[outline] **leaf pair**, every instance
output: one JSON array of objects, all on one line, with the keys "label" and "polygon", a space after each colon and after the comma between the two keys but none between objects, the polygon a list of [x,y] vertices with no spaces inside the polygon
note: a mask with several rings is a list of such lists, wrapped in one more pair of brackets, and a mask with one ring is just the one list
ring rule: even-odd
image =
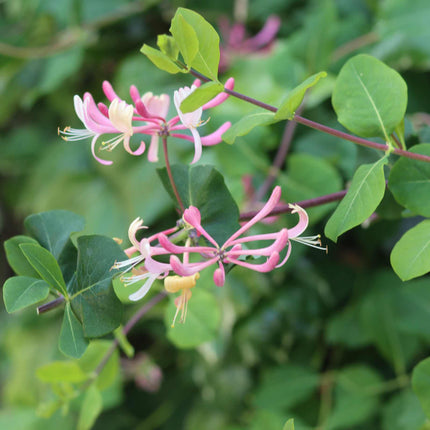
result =
[{"label": "leaf pair", "polygon": [[25,221],[26,228],[33,237],[25,236],[17,236],[5,242],[6,255],[9,263],[18,276],[8,279],[4,285],[3,294],[5,305],[8,312],[14,312],[45,300],[50,292],[66,301],[65,311],[59,341],[59,348],[65,354],[72,357],[80,357],[87,347],[89,338],[102,336],[112,331],[121,323],[122,307],[111,286],[111,279],[118,272],[110,270],[115,260],[125,258],[122,250],[112,239],[101,236],[82,236],[77,239],[77,249],[69,238],[72,233],[83,229],[84,223],[82,217],[67,211],[51,211],[27,217]]}]

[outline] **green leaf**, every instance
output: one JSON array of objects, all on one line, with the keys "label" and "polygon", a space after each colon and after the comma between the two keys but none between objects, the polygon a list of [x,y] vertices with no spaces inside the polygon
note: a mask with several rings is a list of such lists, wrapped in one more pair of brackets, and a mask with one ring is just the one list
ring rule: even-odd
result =
[{"label": "green leaf", "polygon": [[148,58],[154,65],[160,69],[169,73],[174,74],[181,72],[186,72],[186,70],[178,66],[169,56],[164,53],[145,44],[141,47],[141,52],[148,57]]},{"label": "green leaf", "polygon": [[76,276],[68,287],[72,308],[83,326],[85,337],[97,337],[102,336],[114,330],[121,323],[123,308],[121,303],[115,294],[112,285],[112,277],[119,273],[118,270],[112,270],[113,264],[117,261],[125,260],[127,258],[117,243],[108,237],[93,235],[93,236],[80,236],[77,241],[78,247],[78,259]]},{"label": "green leaf", "polygon": [[23,254],[19,246],[21,244],[26,243],[39,244],[36,240],[30,237],[21,235],[13,237],[5,242],[4,244],[6,256],[9,264],[16,274],[24,276],[33,277],[39,277],[39,275],[31,265]]},{"label": "green leaf", "polygon": [[358,168],[352,179],[351,185],[346,195],[342,200],[328,221],[325,228],[325,235],[335,242],[340,235],[365,221],[376,209],[383,197],[385,192],[384,166],[387,162],[386,156],[374,163],[362,165]]},{"label": "green leaf", "polygon": [[[414,213],[428,217],[430,217],[430,201],[428,197],[430,194],[430,164],[420,161],[402,157],[394,165],[390,173],[388,185],[396,201]],[[410,152],[426,155],[430,155],[430,144],[420,144],[410,148]]]},{"label": "green leaf", "polygon": [[275,120],[293,119],[295,112],[302,102],[304,97],[307,90],[317,84],[320,79],[327,76],[326,72],[322,71],[311,76],[299,85],[289,92],[286,98],[284,99],[274,117]]},{"label": "green leaf", "polygon": [[[77,362],[82,370],[87,374],[91,374],[97,367],[112,347],[112,341],[100,340],[95,340],[90,343],[84,354]],[[103,369],[98,376],[96,382],[97,388],[100,390],[105,390],[113,384],[118,376],[119,368],[119,354],[117,348],[114,353],[110,357]]]},{"label": "green leaf", "polygon": [[6,309],[8,313],[16,312],[17,311],[39,302],[47,298],[50,290],[49,285],[43,280],[22,276],[8,278],[3,287],[3,297]]},{"label": "green leaf", "polygon": [[[342,180],[336,169],[322,159],[306,154],[293,154],[288,157],[287,164],[286,174],[281,176],[280,181],[283,190],[283,194],[288,197],[288,202],[296,202],[302,200],[314,198],[323,195],[335,192],[340,190],[342,186]],[[329,211],[333,209],[333,205],[325,205],[321,207],[309,209],[309,216],[313,223],[317,221]]]},{"label": "green leaf", "polygon": [[158,35],[157,38],[157,45],[160,49],[162,53],[166,54],[171,59],[175,60],[178,58],[179,50],[179,49],[173,37],[172,36],[164,35]]},{"label": "green leaf", "polygon": [[255,392],[255,397],[253,402],[257,407],[273,410],[281,410],[295,406],[313,395],[319,384],[319,375],[311,369],[306,367],[294,364],[290,364],[268,369],[263,375],[262,382]]},{"label": "green leaf", "polygon": [[389,141],[389,136],[403,119],[407,104],[407,87],[402,77],[394,70],[375,58],[364,54],[360,54],[348,60],[342,68],[336,81],[332,97],[332,103],[339,122],[349,130],[360,136],[367,137],[377,136]]},{"label": "green leaf", "polygon": [[413,369],[412,378],[412,387],[414,392],[418,398],[423,409],[427,417],[430,418],[430,357],[422,361]]},{"label": "green leaf", "polygon": [[29,243],[20,244],[20,248],[27,259],[33,267],[46,282],[66,297],[67,297],[66,285],[60,268],[54,256],[46,249],[38,245]]},{"label": "green leaf", "polygon": [[369,367],[365,366],[351,366],[338,372],[336,380],[335,401],[335,405],[328,419],[327,426],[330,430],[340,429],[339,430],[352,428],[361,423],[367,420],[377,411],[379,404],[378,385],[382,383],[382,379],[376,371]]},{"label": "green leaf", "polygon": [[[172,174],[182,201],[185,207],[194,206],[200,209],[202,225],[215,240],[220,244],[224,243],[239,227],[238,221],[239,215],[239,211],[237,206],[225,184],[223,176],[212,166],[204,165],[195,166],[191,167],[182,165],[172,165]],[[166,169],[162,168],[157,170],[160,177],[165,188],[169,193],[173,200],[175,199],[168,177]]]},{"label": "green leaf", "polygon": [[400,141],[401,145],[401,149],[406,150],[405,135],[405,122],[403,118],[402,121],[395,127],[394,131]]},{"label": "green leaf", "polygon": [[224,141],[232,145],[238,136],[243,136],[249,133],[253,129],[258,126],[267,125],[273,124],[275,121],[274,117],[275,113],[265,112],[261,112],[255,113],[243,117],[236,123],[225,132],[222,137]]},{"label": "green leaf", "polygon": [[[196,54],[191,63],[187,65],[215,81],[217,80],[218,72],[218,67],[220,58],[219,37],[215,29],[199,14],[191,10],[183,8],[178,8],[174,18],[180,16],[189,24],[196,34],[198,41],[198,49]],[[189,42],[187,39],[186,41],[187,45]]]},{"label": "green leaf", "polygon": [[90,430],[96,422],[97,417],[101,414],[103,407],[101,393],[93,383],[86,391],[83,399],[78,422],[77,426],[77,430]]},{"label": "green leaf", "polygon": [[171,22],[170,32],[172,35],[187,66],[191,68],[191,64],[197,53],[199,49],[199,41],[195,32],[192,25],[190,25],[180,13],[179,14],[179,8],[176,13]]},{"label": "green leaf", "polygon": [[426,274],[430,271],[430,220],[425,220],[420,223],[406,232],[396,244],[391,253],[390,259],[392,267],[398,276],[404,281]]},{"label": "green leaf", "polygon": [[221,83],[212,81],[206,83],[199,87],[195,90],[181,103],[180,108],[183,113],[187,113],[192,112],[196,110],[212,99],[217,95],[223,92],[224,87]]},{"label": "green leaf", "polygon": [[186,320],[183,324],[176,321],[175,327],[171,327],[175,313],[177,309],[174,303],[174,296],[169,296],[171,299],[167,308],[165,316],[165,323],[168,331],[167,334],[168,338],[179,348],[194,348],[203,343],[212,340],[218,335],[221,316],[218,302],[214,295],[200,288],[198,282],[192,293],[192,297],[189,299]]},{"label": "green leaf", "polygon": [[289,419],[285,424],[283,428],[283,430],[294,430],[294,419]]},{"label": "green leaf", "polygon": [[80,367],[77,362],[73,361],[55,361],[37,369],[36,374],[39,379],[44,382],[51,383],[60,383],[62,382],[77,383],[85,381],[88,377],[88,376]]},{"label": "green leaf", "polygon": [[33,237],[57,259],[59,258],[70,237],[71,233],[83,230],[85,223],[84,218],[72,212],[64,210],[54,210],[28,216],[24,222],[26,228]]},{"label": "green leaf", "polygon": [[74,314],[71,308],[70,303],[66,303],[64,315],[59,340],[59,348],[61,352],[67,356],[74,358],[80,358],[85,351],[88,345],[88,341],[84,335],[83,329],[81,324]]}]

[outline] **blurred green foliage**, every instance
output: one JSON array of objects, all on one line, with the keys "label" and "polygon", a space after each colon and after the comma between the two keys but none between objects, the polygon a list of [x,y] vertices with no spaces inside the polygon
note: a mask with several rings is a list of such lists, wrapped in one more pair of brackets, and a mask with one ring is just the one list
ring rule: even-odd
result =
[{"label": "blurred green foliage", "polygon": [[[284,270],[265,275],[234,268],[222,289],[215,288],[208,276],[198,281],[202,291],[191,306],[209,306],[220,326],[200,329],[201,340],[213,339],[192,349],[181,336],[189,321],[175,334],[169,327],[174,308],[171,303],[158,304],[128,336],[136,351],[145,351],[161,370],[162,378],[158,391],[139,388],[137,369],[120,379],[116,371],[106,384],[75,397],[71,383],[53,388],[36,377],[37,369],[62,357],[57,348],[62,312],[53,311],[38,317],[29,309],[10,316],[0,312],[0,428],[13,430],[72,429],[91,425],[96,409],[82,412],[81,405],[88,398],[98,409],[101,395],[103,410],[93,429],[280,430],[288,418],[294,418],[295,430],[429,429],[428,361],[423,361],[411,376],[413,367],[429,354],[429,277],[402,283],[389,268],[389,251],[405,230],[421,221],[420,217],[402,218],[398,204],[387,195],[378,209],[378,219],[365,229],[359,227],[342,236],[326,255],[294,244],[292,255]],[[370,53],[399,71],[408,84],[407,146],[429,142],[428,117],[430,96],[429,1],[390,0],[251,0],[247,2],[180,0],[152,1],[120,0],[6,0],[0,4],[0,166],[1,190],[0,223],[2,240],[23,233],[23,218],[29,214],[54,209],[69,209],[86,218],[85,232],[125,238],[129,223],[139,215],[156,231],[177,221],[167,193],[162,191],[155,165],[116,150],[112,167],[100,166],[91,156],[88,142],[63,142],[57,135],[57,127],[81,127],[73,109],[72,96],[89,91],[101,101],[101,82],[107,78],[124,99],[133,83],[142,92],[169,93],[192,80],[187,76],[169,75],[156,69],[139,51],[144,42],[154,47],[156,35],[168,31],[170,20],[179,5],[196,10],[216,27],[221,17],[244,18],[249,34],[256,34],[271,13],[283,19],[277,41],[269,51],[245,56],[237,55],[220,79],[235,76],[237,90],[278,106],[288,92],[310,75],[326,69],[328,75],[305,100],[305,116],[339,128],[329,101],[335,77],[348,58],[358,53]],[[375,162],[375,152],[298,126],[285,169],[278,178],[286,200],[300,200],[339,190],[350,179],[359,164]],[[238,203],[246,204],[242,178],[251,173],[255,188],[263,182],[283,133],[282,124],[254,129],[249,135],[238,137],[233,145],[222,144],[205,150],[201,162],[215,164]],[[250,105],[232,99],[210,112],[209,132],[228,119],[234,123],[254,110]],[[172,139],[172,161],[189,162],[194,147]],[[323,232],[328,207],[313,209],[311,231]],[[83,372],[91,372],[103,355],[97,350],[79,363]],[[68,412],[55,403],[60,396],[71,399]],[[4,279],[12,274],[2,258],[0,270]],[[152,366],[142,377],[149,382],[157,373]],[[127,317],[138,308],[136,304],[126,309]],[[123,369],[135,360],[122,358]],[[284,215],[277,222],[283,225],[290,219]],[[190,330],[198,330],[190,315]]]}]

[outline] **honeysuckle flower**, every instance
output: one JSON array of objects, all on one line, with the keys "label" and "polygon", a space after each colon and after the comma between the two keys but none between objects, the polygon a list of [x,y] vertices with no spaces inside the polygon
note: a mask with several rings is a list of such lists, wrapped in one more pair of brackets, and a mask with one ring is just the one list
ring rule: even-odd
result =
[{"label": "honeysuckle flower", "polygon": [[[267,216],[278,203],[281,195],[281,188],[276,186],[269,199],[262,209],[249,221],[237,230],[221,247],[215,240],[202,226],[200,212],[196,207],[191,206],[184,211],[183,220],[196,230],[197,234],[202,236],[212,245],[204,246],[181,246],[174,244],[163,234],[159,234],[159,243],[163,248],[173,254],[170,258],[170,263],[174,272],[181,276],[190,276],[213,264],[219,265],[213,274],[214,283],[218,286],[223,286],[225,282],[225,270],[224,265],[231,263],[261,272],[267,272],[283,265],[290,255],[290,247],[288,247],[286,255],[280,264],[279,262],[281,253],[288,243],[289,239],[289,231],[285,227],[278,232],[241,237],[246,232],[255,224]],[[199,262],[181,262],[175,254],[188,254],[197,253],[205,258]],[[261,241],[272,241],[272,244],[255,249],[248,249],[243,246]],[[265,257],[265,261],[261,263],[250,263],[242,259],[249,256]],[[292,229],[293,237],[304,224],[305,220],[301,219],[298,226]]]},{"label": "honeysuckle flower", "polygon": [[[82,100],[78,95],[74,96],[74,105],[77,116],[84,125],[85,129],[75,129],[67,127],[59,133],[63,139],[70,141],[92,138],[91,145],[92,154],[97,161],[105,165],[111,165],[112,161],[105,160],[96,155],[96,144],[101,136],[107,134],[114,134],[115,136],[108,140],[102,142],[101,149],[112,151],[121,141],[126,151],[133,155],[140,155],[144,153],[146,146],[143,140],[135,151],[130,148],[130,136],[142,134],[151,136],[147,159],[151,162],[158,162],[159,136],[170,136],[194,142],[195,148],[195,153],[192,163],[196,162],[200,158],[202,145],[207,146],[218,144],[222,141],[222,134],[231,126],[231,122],[224,123],[213,133],[203,137],[195,130],[199,126],[190,114],[181,114],[167,121],[167,115],[170,103],[169,95],[164,94],[157,96],[149,92],[141,96],[135,85],[130,87],[130,94],[133,104],[126,103],[117,95],[109,81],[103,81],[103,90],[109,102],[109,106],[102,103],[96,104],[91,94],[85,93]],[[222,93],[198,109],[199,112],[224,102],[229,95]],[[234,78],[229,78],[224,87],[232,90],[234,86]],[[179,132],[190,128],[191,136]],[[178,95],[188,91],[187,87],[178,90]],[[197,81],[193,85],[198,86],[201,82]]]},{"label": "honeysuckle flower", "polygon": [[[140,289],[128,297],[131,301],[137,301],[143,298],[147,293],[156,279],[162,279],[167,276],[172,269],[170,264],[162,263],[155,260],[152,256],[167,254],[169,253],[161,247],[153,245],[153,242],[157,241],[159,233],[153,235],[148,238],[144,238],[139,241],[136,237],[137,232],[142,229],[147,227],[143,225],[143,220],[137,217],[131,224],[129,228],[128,234],[132,247],[128,248],[125,252],[130,258],[126,260],[115,263],[111,268],[118,269],[126,268],[122,275],[132,269],[132,276],[122,276],[122,280],[126,286],[133,284],[139,281],[146,280]],[[161,232],[166,235],[176,232],[179,228],[175,227]],[[138,252],[138,256],[132,257],[135,252]],[[143,263],[143,266],[135,267]]]},{"label": "honeysuckle flower", "polygon": [[186,99],[189,95],[197,89],[196,85],[192,85],[191,88],[187,87],[182,88],[174,92],[174,103],[180,119],[183,125],[190,130],[193,136],[194,140],[195,150],[195,154],[191,165],[201,158],[202,148],[201,139],[197,129],[202,123],[201,118],[203,110],[202,107],[199,108],[194,111],[187,113],[183,113],[180,108],[182,101]]},{"label": "honeysuckle flower", "polygon": [[167,292],[172,293],[181,292],[181,295],[175,299],[175,305],[177,309],[171,325],[172,329],[175,325],[175,322],[180,310],[181,310],[181,315],[180,322],[184,323],[186,318],[188,306],[188,302],[192,295],[191,289],[196,285],[196,281],[199,279],[200,275],[198,272],[190,276],[179,276],[175,275],[171,276],[167,276],[164,280],[164,285]]},{"label": "honeysuckle flower", "polygon": [[227,19],[222,19],[219,24],[222,41],[220,48],[220,59],[219,68],[221,72],[225,71],[229,66],[231,61],[235,58],[242,55],[257,54],[268,52],[272,46],[281,24],[281,19],[277,16],[271,14],[266,21],[262,29],[254,37],[247,37],[245,26],[241,23],[230,24]]}]

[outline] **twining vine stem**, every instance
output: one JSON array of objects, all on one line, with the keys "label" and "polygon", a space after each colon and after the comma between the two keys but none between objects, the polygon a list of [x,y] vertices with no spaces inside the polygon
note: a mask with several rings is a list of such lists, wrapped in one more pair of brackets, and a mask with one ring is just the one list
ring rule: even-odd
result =
[{"label": "twining vine stem", "polygon": [[[376,143],[366,139],[355,136],[349,134],[318,123],[305,118],[298,115],[294,115],[293,121],[334,136],[350,141],[359,145],[379,150],[386,151],[390,149],[389,145]],[[225,88],[224,92],[232,96],[274,113],[278,110],[276,107],[240,93],[236,91]],[[397,148],[395,148],[391,153],[401,156],[426,162],[430,162],[430,156],[415,153]],[[190,68],[190,73],[197,78],[207,82],[211,81],[208,77]]]},{"label": "twining vine stem", "polygon": [[169,179],[171,185],[176,199],[181,210],[181,213],[184,213],[184,206],[178,191],[173,177],[169,160],[168,155],[167,141],[167,137],[166,136],[162,136],[163,148],[166,167],[167,172]]},{"label": "twining vine stem", "polygon": [[[134,314],[127,323],[122,330],[122,333],[125,337],[133,327],[139,322],[142,317],[164,298],[167,294],[164,290],[151,299]],[[96,368],[93,374],[93,379],[95,379],[101,372],[118,346],[119,346],[119,342],[118,338],[116,338],[107,352]]]}]

